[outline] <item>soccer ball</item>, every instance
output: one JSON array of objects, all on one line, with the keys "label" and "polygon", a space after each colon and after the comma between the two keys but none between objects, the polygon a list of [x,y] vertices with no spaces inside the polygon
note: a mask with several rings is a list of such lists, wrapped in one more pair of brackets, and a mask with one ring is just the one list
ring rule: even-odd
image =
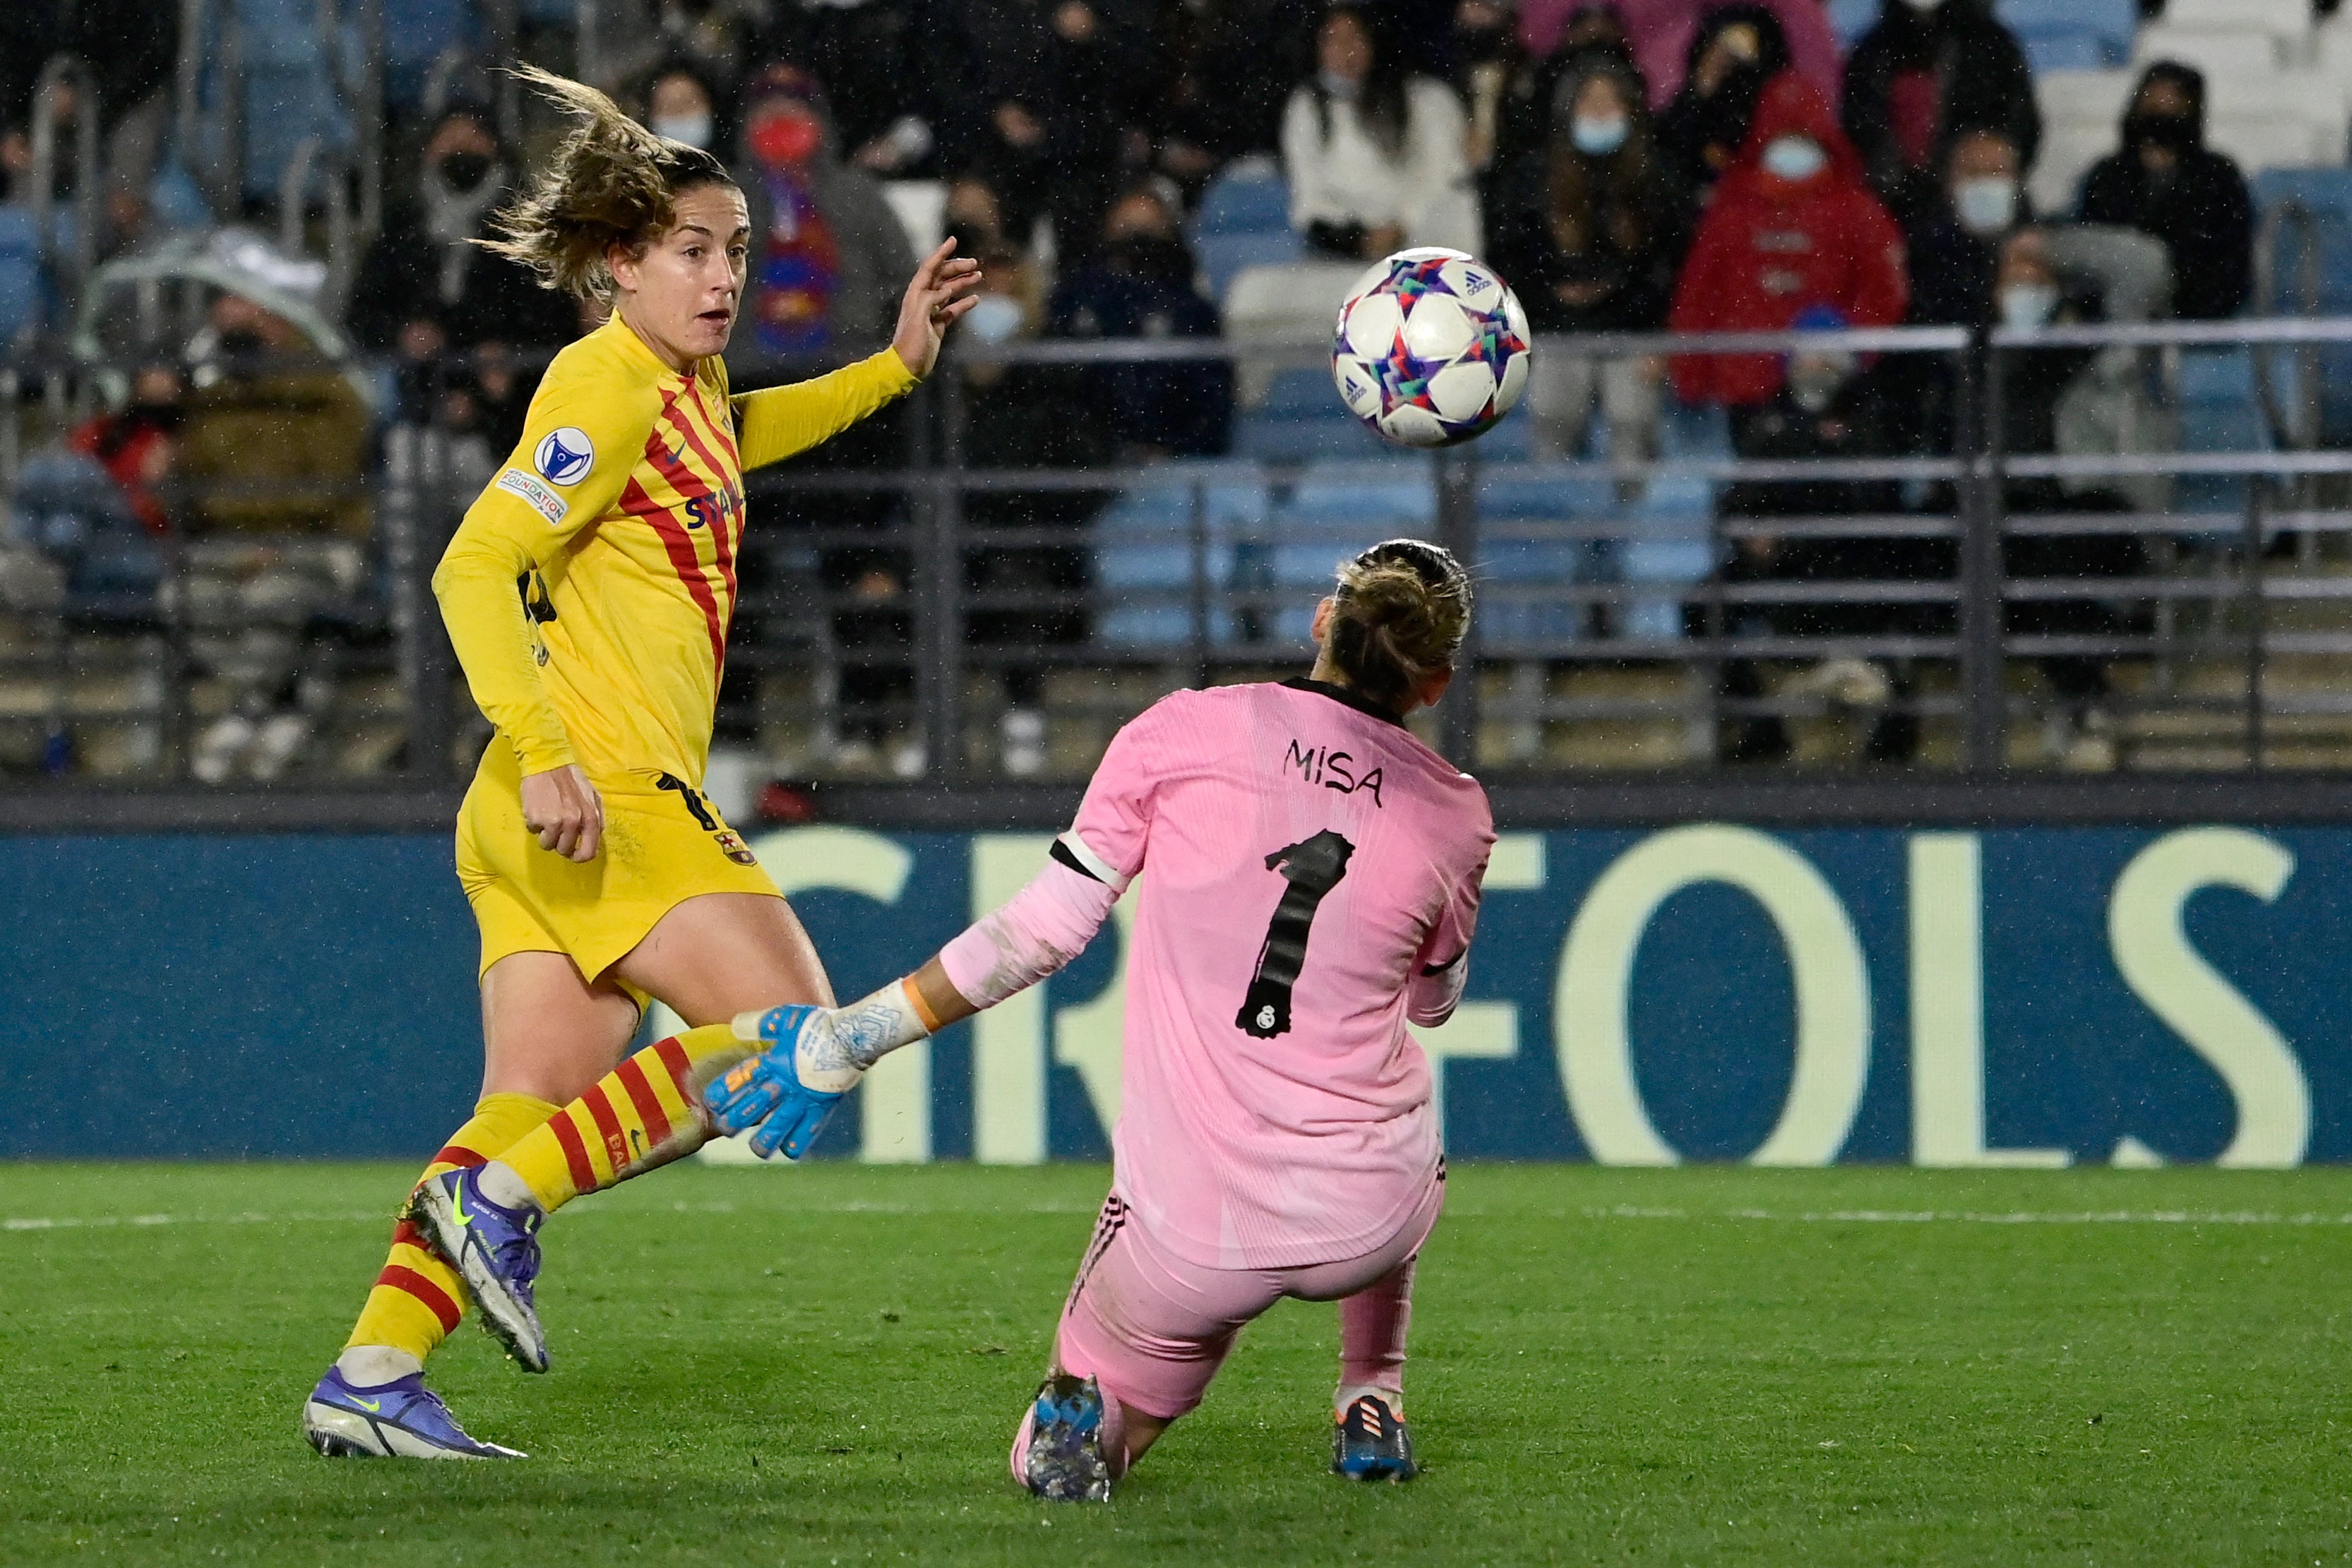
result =
[{"label": "soccer ball", "polygon": [[1352,286],[1339,312],[1333,353],[1334,382],[1349,410],[1382,436],[1408,446],[1438,447],[1472,440],[1499,422],[1517,403],[1526,386],[1531,357],[1528,322],[1519,302],[1496,272],[1465,253],[1439,246],[1399,251],[1367,270]]}]

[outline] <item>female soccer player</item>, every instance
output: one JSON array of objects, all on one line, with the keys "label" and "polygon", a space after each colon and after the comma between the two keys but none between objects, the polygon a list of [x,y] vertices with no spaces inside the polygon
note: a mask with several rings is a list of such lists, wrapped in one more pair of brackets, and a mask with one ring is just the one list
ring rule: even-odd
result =
[{"label": "female soccer player", "polygon": [[1284,1297],[1341,1301],[1341,1374],[1335,1404],[1334,1469],[1351,1478],[1403,1479],[1415,1472],[1401,1394],[1413,1262],[1442,1207],[1444,1167],[1426,1058],[1403,1026],[1442,1024],[1461,997],[1493,828],[1482,788],[1419,742],[1399,721],[1444,693],[1469,617],[1469,584],[1450,554],[1417,540],[1392,540],[1349,562],[1312,622],[1320,654],[1308,679],[1175,693],[1116,737],[1074,822],[1032,883],[911,976],[839,1012],[784,1006],[736,1025],[773,1043],[711,1085],[709,1103],[722,1128],[755,1126],[759,1152],[803,1150],[841,1093],[879,1056],[1007,998],[1063,967],[1085,946],[1123,890],[1145,870],[1129,966],[1123,1104],[1114,1131],[1115,1180],[1059,1322],[1053,1370],[1023,1422],[1012,1455],[1014,1475],[1041,1498],[1100,1500],[1171,1422],[1195,1407],[1241,1327]]},{"label": "female soccer player", "polygon": [[[561,1115],[564,1151],[606,1183],[677,1157],[704,1141],[696,1082],[746,1055],[726,1021],[749,1008],[832,999],[819,957],[772,883],[699,790],[736,592],[735,553],[746,521],[741,473],[813,447],[905,393],[934,366],[945,329],[969,308],[979,268],[945,244],[922,264],[905,295],[891,347],[857,364],[796,386],[731,396],[722,358],[743,295],[748,225],[744,198],[715,157],[644,131],[593,89],[535,70],[523,75],[578,122],[528,194],[501,216],[499,251],[535,269],[543,285],[610,306],[609,320],[557,355],[532,402],[520,446],[466,516],[434,577],[447,628],[477,702],[497,727],[457,821],[457,871],[479,924],[486,1063],[482,1098],[425,1172],[347,1347],[304,1404],[304,1433],[322,1454],[494,1458],[515,1452],[469,1437],[422,1380],[422,1362],[460,1319],[469,1252],[523,1249],[530,1239],[454,1181]],[[622,1062],[648,996],[698,1027]],[[546,1350],[488,1321],[529,1369],[544,1369]],[[574,1130],[593,1124],[593,1156]]]}]

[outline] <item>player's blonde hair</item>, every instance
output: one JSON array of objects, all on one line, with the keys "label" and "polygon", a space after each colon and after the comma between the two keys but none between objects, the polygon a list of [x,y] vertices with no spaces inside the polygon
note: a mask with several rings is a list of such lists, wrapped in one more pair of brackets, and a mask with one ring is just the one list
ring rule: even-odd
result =
[{"label": "player's blonde hair", "polygon": [[1467,633],[1473,595],[1468,575],[1449,550],[1424,541],[1398,538],[1375,546],[1340,567],[1327,637],[1328,655],[1354,689],[1376,703],[1401,709],[1422,680],[1450,667]]},{"label": "player's blonde hair", "polygon": [[627,116],[604,92],[527,64],[514,73],[576,122],[525,193],[491,220],[497,237],[476,242],[531,269],[542,286],[586,299],[610,301],[615,287],[606,257],[614,247],[637,256],[666,233],[674,220],[674,198],[699,186],[735,184],[722,162],[707,151],[657,136]]}]

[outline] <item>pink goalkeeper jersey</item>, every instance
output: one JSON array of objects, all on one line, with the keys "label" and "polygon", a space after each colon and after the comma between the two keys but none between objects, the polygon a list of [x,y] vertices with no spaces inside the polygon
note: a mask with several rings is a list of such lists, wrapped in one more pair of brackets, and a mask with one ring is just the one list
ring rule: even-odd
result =
[{"label": "pink goalkeeper jersey", "polygon": [[1072,832],[1114,887],[1144,872],[1128,963],[1123,1107],[1113,1132],[1117,1188],[1154,1238],[1187,1260],[1215,1269],[1286,1268],[1357,1257],[1384,1243],[1425,1194],[1442,1159],[1427,1060],[1406,1029],[1409,1008],[1423,1022],[1440,1021],[1458,995],[1494,831],[1484,790],[1387,716],[1336,686],[1298,681],[1177,692],[1120,730],[1094,777]]}]

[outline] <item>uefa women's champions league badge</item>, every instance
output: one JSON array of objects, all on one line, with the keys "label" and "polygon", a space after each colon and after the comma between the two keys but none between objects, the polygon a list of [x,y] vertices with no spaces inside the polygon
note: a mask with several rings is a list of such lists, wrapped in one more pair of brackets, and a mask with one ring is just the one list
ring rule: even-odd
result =
[{"label": "uefa women's champions league badge", "polygon": [[594,450],[591,439],[582,428],[566,426],[552,431],[543,438],[535,450],[534,464],[539,473],[555,486],[570,487],[587,475],[594,464]]}]

